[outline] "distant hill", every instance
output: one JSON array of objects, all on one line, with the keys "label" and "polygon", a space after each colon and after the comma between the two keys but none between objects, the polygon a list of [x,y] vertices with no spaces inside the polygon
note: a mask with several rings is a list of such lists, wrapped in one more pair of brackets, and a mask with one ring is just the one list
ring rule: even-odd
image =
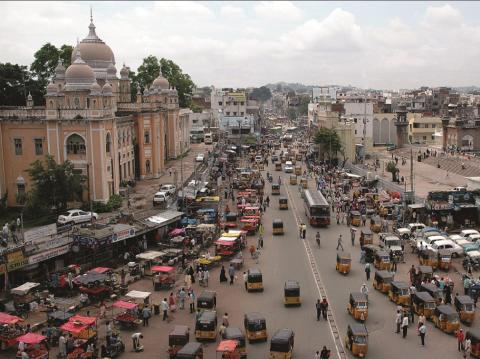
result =
[{"label": "distant hill", "polygon": [[460,87],[453,87],[454,90],[460,93],[480,93],[480,87],[476,86],[462,86]]}]

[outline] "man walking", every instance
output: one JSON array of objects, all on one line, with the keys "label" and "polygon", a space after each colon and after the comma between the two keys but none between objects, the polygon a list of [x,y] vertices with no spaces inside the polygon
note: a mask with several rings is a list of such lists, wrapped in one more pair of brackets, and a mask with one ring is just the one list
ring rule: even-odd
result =
[{"label": "man walking", "polygon": [[323,297],[321,304],[321,309],[322,315],[325,320],[327,320],[327,317],[328,303],[325,297]]},{"label": "man walking", "polygon": [[406,315],[403,316],[402,325],[402,337],[406,339],[408,327],[409,321],[408,316]]},{"label": "man walking", "polygon": [[234,278],[235,274],[235,270],[232,264],[230,264],[228,272],[229,272],[230,281],[229,284],[232,285],[233,285]]},{"label": "man walking", "polygon": [[147,306],[145,306],[142,311],[143,323],[143,325],[144,327],[149,325],[149,319],[151,316],[151,312],[149,307]]},{"label": "man walking", "polygon": [[340,249],[338,248],[341,247],[341,250],[344,251],[343,244],[342,235],[340,234],[338,239],[337,241],[337,245],[336,250]]},{"label": "man walking", "polygon": [[164,298],[161,303],[161,309],[163,313],[163,319],[161,320],[165,321],[168,317],[168,303],[166,298]]},{"label": "man walking", "polygon": [[402,322],[402,315],[400,311],[401,310],[397,310],[395,322],[396,322],[396,333],[400,333],[400,330]]},{"label": "man walking", "polygon": [[322,305],[320,301],[320,299],[317,299],[316,305],[316,309],[317,321],[321,320],[320,319],[322,307]]},{"label": "man walking", "polygon": [[248,291],[247,283],[248,281],[248,276],[247,272],[243,272],[243,276],[245,288],[246,291]]},{"label": "man walking", "polygon": [[426,328],[425,323],[422,323],[420,327],[419,328],[419,333],[421,340],[421,345],[424,346],[425,344],[425,340]]},{"label": "man walking", "polygon": [[356,230],[353,228],[350,229],[351,237],[351,241],[352,247],[354,246]]},{"label": "man walking", "polygon": [[366,279],[368,282],[370,278],[371,267],[370,269],[370,264],[368,261],[365,265],[365,269]]},{"label": "man walking", "polygon": [[460,330],[456,332],[457,341],[458,345],[458,350],[460,353],[463,349],[463,346],[465,338],[465,333],[464,335],[463,329],[460,329]]}]

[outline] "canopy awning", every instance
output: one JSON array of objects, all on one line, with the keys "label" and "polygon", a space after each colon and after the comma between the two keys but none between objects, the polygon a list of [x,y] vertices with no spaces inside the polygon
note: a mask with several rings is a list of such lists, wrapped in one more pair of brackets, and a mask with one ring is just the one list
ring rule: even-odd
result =
[{"label": "canopy awning", "polygon": [[157,272],[170,272],[174,270],[176,268],[169,266],[152,266],[151,269],[152,271]]},{"label": "canopy awning", "polygon": [[0,312],[0,323],[3,324],[14,324],[20,321],[23,321],[23,319],[19,317],[11,315],[6,313]]},{"label": "canopy awning", "polygon": [[26,282],[20,286],[13,289],[11,291],[12,294],[20,295],[24,295],[28,293],[28,291],[29,291],[34,288],[40,286],[40,283],[28,282]]},{"label": "canopy awning", "polygon": [[135,303],[128,302],[126,301],[119,300],[114,303],[113,304],[112,306],[116,308],[120,308],[130,310],[136,308],[138,305]]},{"label": "canopy awning", "polygon": [[239,343],[235,340],[223,340],[218,346],[216,350],[218,352],[231,352],[235,351],[236,348],[238,344]]},{"label": "canopy awning", "polygon": [[88,329],[88,325],[81,324],[77,324],[73,322],[69,321],[61,326],[60,329],[67,331],[74,334],[78,334],[87,329]]},{"label": "canopy awning", "polygon": [[110,269],[112,268],[102,267],[97,267],[89,271],[90,272],[100,273],[101,274],[105,273],[112,270]]},{"label": "canopy awning", "polygon": [[37,344],[42,342],[42,341],[47,339],[48,338],[44,336],[39,334],[32,333],[28,333],[26,334],[16,338],[17,343],[18,342],[22,342],[26,344]]},{"label": "canopy awning", "polygon": [[227,246],[233,246],[234,244],[234,242],[232,241],[216,241],[215,243],[216,245]]},{"label": "canopy awning", "polygon": [[151,292],[147,292],[141,291],[133,290],[129,292],[125,295],[128,297],[136,299],[143,299],[143,300],[151,296]]},{"label": "canopy awning", "polygon": [[97,319],[96,317],[90,317],[78,315],[75,315],[68,320],[71,322],[79,322],[84,325],[90,326],[96,323]]}]

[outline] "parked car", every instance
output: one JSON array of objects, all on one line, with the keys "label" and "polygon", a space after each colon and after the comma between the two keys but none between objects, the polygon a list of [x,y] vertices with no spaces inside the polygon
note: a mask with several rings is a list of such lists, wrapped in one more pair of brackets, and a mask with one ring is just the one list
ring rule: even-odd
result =
[{"label": "parked car", "polygon": [[444,240],[440,240],[436,241],[432,244],[431,243],[430,249],[435,252],[438,252],[438,250],[445,249],[449,250],[452,254],[453,257],[458,257],[462,255],[463,253],[463,248],[452,241],[448,239]]},{"label": "parked car", "polygon": [[446,240],[446,237],[436,234],[429,236],[419,240],[417,240],[417,249],[419,250],[426,249],[430,248],[432,244],[436,241],[442,240]]},{"label": "parked car", "polygon": [[477,230],[471,229],[465,229],[460,232],[460,236],[467,238],[474,234],[480,234]]},{"label": "parked car", "polygon": [[83,211],[79,209],[72,209],[61,215],[59,215],[58,220],[57,218],[58,223],[63,224],[72,223],[76,224],[91,221],[92,217],[96,220],[98,219],[98,214],[93,212],[89,212]]},{"label": "parked car", "polygon": [[153,198],[153,206],[165,204],[170,196],[168,192],[163,192],[162,191],[155,193],[155,194]]},{"label": "parked car", "polygon": [[195,159],[196,162],[203,162],[205,158],[204,154],[200,153],[198,154],[197,155]]},{"label": "parked car", "polygon": [[160,187],[160,192],[167,192],[171,195],[174,195],[176,191],[176,186],[172,184],[165,184]]}]

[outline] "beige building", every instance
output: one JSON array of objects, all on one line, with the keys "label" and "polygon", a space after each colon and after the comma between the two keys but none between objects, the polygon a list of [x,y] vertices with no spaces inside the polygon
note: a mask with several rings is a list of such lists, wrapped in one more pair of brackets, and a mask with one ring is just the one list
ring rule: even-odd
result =
[{"label": "beige building", "polygon": [[437,144],[439,140],[440,136],[437,135],[441,132],[442,125],[442,121],[440,117],[424,116],[420,113],[411,113],[407,115],[408,125],[408,136],[410,143],[427,144]]},{"label": "beige building", "polygon": [[26,171],[32,162],[43,159],[49,153],[58,162],[71,161],[76,169],[89,177],[83,199],[106,202],[112,194],[118,194],[122,182],[136,178],[156,178],[165,171],[165,160],[179,156],[182,150],[179,139],[185,136],[184,122],[180,121],[177,92],[161,74],[142,95],[138,93],[136,103],[131,103],[129,69],[124,65],[118,78],[113,51],[97,36],[94,23],[90,21],[88,36],[77,44],[72,54],[72,63],[66,70],[60,62],[56,68],[54,77],[46,89],[46,106],[34,106],[30,95],[26,107],[0,107],[0,192],[2,196],[8,193],[8,206],[21,204],[20,198],[32,187]]}]

